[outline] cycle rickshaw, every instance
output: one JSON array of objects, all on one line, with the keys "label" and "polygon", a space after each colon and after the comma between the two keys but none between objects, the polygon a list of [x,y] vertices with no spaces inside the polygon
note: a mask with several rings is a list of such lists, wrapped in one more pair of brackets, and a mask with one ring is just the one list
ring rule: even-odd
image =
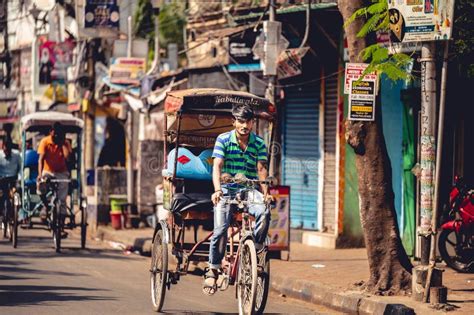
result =
[{"label": "cycle rickshaw", "polygon": [[[167,219],[160,221],[155,230],[153,238],[151,269],[151,287],[152,303],[154,311],[162,311],[166,289],[170,290],[172,284],[177,284],[181,276],[188,274],[190,263],[204,262],[208,260],[208,242],[213,234],[212,232],[202,239],[198,239],[197,226],[201,225],[213,229],[213,206],[210,195],[214,192],[212,181],[212,152],[216,137],[220,134],[233,129],[231,112],[234,105],[245,104],[251,106],[256,114],[256,131],[262,122],[266,121],[269,132],[267,134],[272,135],[275,108],[268,100],[248,93],[216,89],[193,89],[169,92],[164,102],[164,139],[163,208],[169,211]],[[246,199],[245,190],[260,184],[274,184],[269,180],[262,182],[248,179],[242,174],[238,174],[233,178],[228,177],[221,179],[227,183],[231,182],[239,184],[242,190],[235,198],[229,199],[228,203],[235,205],[234,218],[228,230],[229,239],[222,267],[222,271],[217,282],[219,290],[225,290],[235,284],[239,313],[244,314],[263,313],[267,299],[269,287],[270,267],[268,255],[258,261],[252,232],[253,228],[253,218],[249,215],[247,207],[250,201]],[[194,236],[192,241],[186,240],[185,233],[194,226]],[[169,255],[174,255],[176,267],[173,271],[169,265]]]},{"label": "cycle rickshaw", "polygon": [[[46,225],[47,229],[51,231],[56,252],[60,252],[62,233],[64,229],[73,229],[79,226],[81,230],[81,248],[85,249],[86,241],[87,222],[85,201],[82,196],[81,173],[81,149],[83,125],[83,121],[69,114],[51,111],[46,111],[29,114],[21,118],[20,126],[22,138],[22,145],[21,152],[22,158],[21,181],[22,202],[16,215],[19,222],[23,222],[26,227],[31,228],[35,225]],[[73,149],[72,156],[67,163],[71,179],[57,179],[53,177],[41,178],[41,194],[37,190],[38,167],[39,155],[35,149],[42,137],[47,136],[54,122],[59,122],[62,126],[66,135],[66,141],[70,141]],[[62,183],[68,183],[67,215],[64,219],[60,220],[60,203],[57,195],[58,187]],[[43,208],[47,209],[48,214],[44,222],[32,219],[38,216]]]}]

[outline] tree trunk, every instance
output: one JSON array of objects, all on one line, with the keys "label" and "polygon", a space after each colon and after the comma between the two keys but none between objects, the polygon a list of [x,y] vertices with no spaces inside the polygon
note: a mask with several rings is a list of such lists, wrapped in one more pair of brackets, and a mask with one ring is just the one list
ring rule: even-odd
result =
[{"label": "tree trunk", "polygon": [[[398,228],[393,194],[391,167],[383,134],[380,101],[378,97],[375,113],[377,119],[373,122],[366,122],[346,121],[346,140],[356,153],[356,167],[358,171],[360,214],[370,269],[370,278],[366,285],[366,290],[371,293],[389,295],[403,293],[411,289],[411,273],[412,265],[402,245]],[[364,24],[365,20],[360,18],[346,28],[349,56],[351,62],[362,62],[359,57],[360,53],[374,38],[357,38],[356,34]],[[364,0],[338,0],[338,7],[345,21],[358,9],[365,5]]]}]

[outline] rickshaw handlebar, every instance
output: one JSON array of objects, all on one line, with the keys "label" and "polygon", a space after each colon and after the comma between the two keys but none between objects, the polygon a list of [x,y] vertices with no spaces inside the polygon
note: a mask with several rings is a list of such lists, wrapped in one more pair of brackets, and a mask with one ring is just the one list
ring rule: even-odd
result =
[{"label": "rickshaw handlebar", "polygon": [[273,184],[274,183],[270,180],[264,180],[250,179],[240,180],[230,179],[227,181],[221,182],[221,185],[232,183],[238,184],[246,186],[252,185],[256,185],[260,184],[272,186]]}]

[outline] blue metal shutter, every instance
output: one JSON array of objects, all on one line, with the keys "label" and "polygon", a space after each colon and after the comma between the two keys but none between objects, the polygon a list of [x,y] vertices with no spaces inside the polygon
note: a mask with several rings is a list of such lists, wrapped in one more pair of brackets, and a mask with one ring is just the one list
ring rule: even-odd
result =
[{"label": "blue metal shutter", "polygon": [[319,84],[309,86],[297,87],[285,90],[286,94],[286,100],[284,108],[283,145],[283,159],[282,163],[283,171],[283,184],[291,186],[291,227],[296,228],[312,229],[314,230],[318,228],[318,202],[319,190],[318,183],[320,156],[319,122],[320,90]]}]

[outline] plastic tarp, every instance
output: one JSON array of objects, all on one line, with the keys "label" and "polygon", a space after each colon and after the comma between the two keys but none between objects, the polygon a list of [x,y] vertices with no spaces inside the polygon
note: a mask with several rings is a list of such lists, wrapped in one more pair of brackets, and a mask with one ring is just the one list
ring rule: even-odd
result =
[{"label": "plastic tarp", "polygon": [[43,112],[36,112],[25,116],[21,118],[20,125],[22,131],[36,131],[51,127],[53,123],[58,122],[64,126],[66,130],[79,131],[83,129],[84,125],[83,120],[75,117],[70,114],[52,111],[45,111]]}]

